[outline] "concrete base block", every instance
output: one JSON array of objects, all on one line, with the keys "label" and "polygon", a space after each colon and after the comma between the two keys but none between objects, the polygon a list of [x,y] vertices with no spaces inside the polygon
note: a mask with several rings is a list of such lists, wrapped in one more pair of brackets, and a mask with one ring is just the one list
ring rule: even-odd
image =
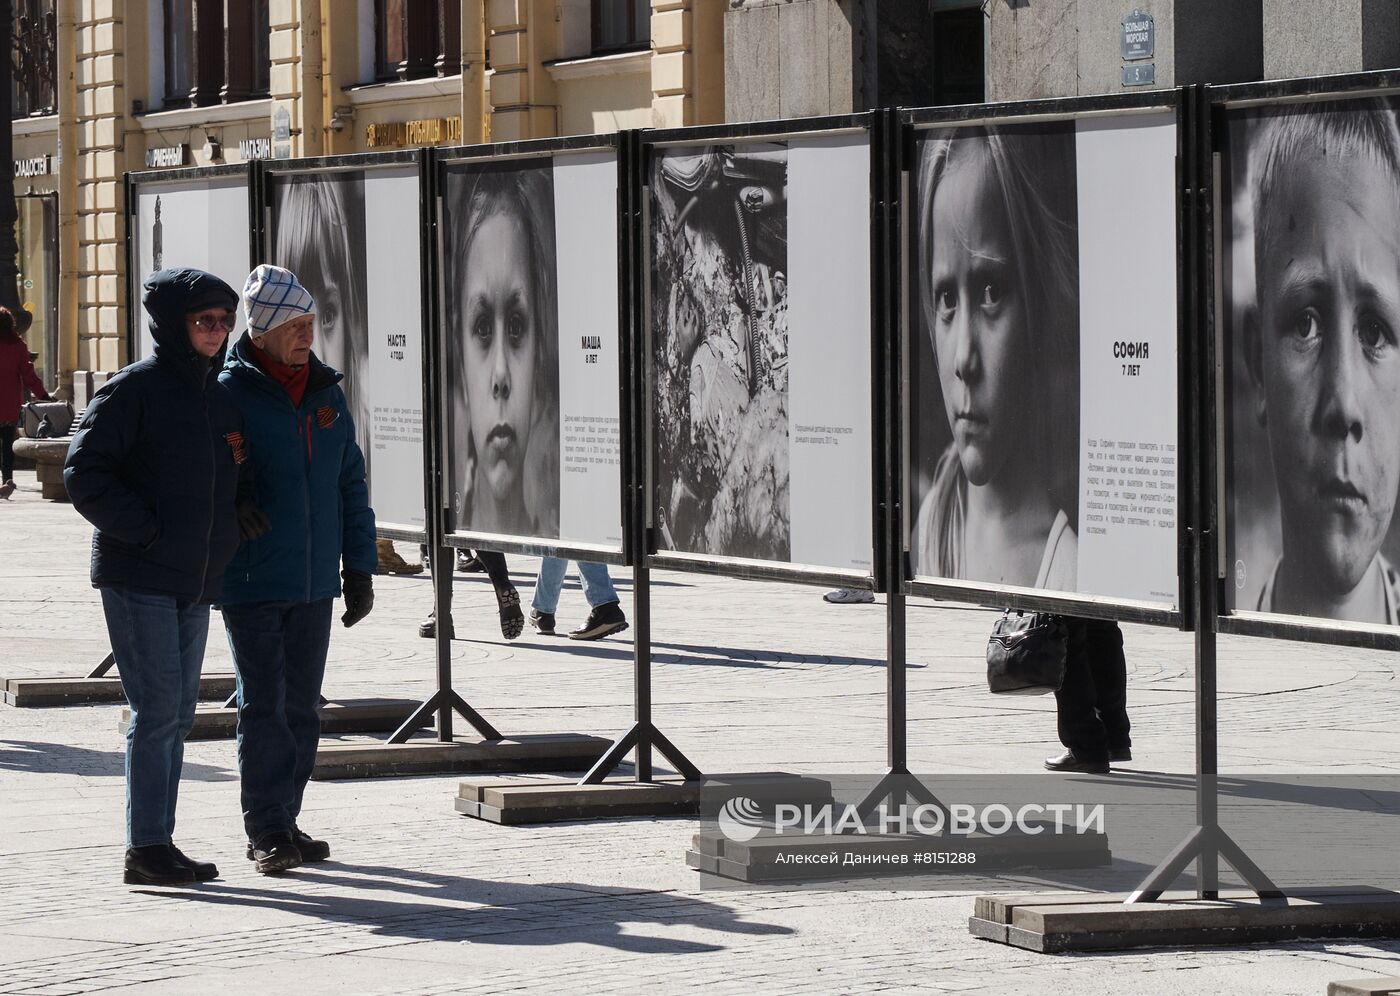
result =
[{"label": "concrete base block", "polygon": [[[111,703],[127,701],[118,677],[99,678],[71,677],[17,678],[3,679],[3,700],[6,704],[19,707],[51,707],[98,703]],[[225,700],[235,691],[235,677],[231,674],[211,674],[202,676],[200,684],[200,699]]]},{"label": "concrete base block", "polygon": [[1330,982],[1328,987],[1327,996],[1391,996],[1400,992],[1400,977],[1378,977],[1373,978]]},{"label": "concrete base block", "polygon": [[735,841],[716,828],[696,833],[686,863],[698,871],[744,882],[784,882],[983,873],[990,869],[1094,867],[1112,863],[1107,838],[1103,833],[1054,835],[1013,833],[939,837],[915,834],[780,834],[766,828],[750,841]]},{"label": "concrete base block", "polygon": [[819,805],[831,802],[830,783],[780,772],[771,773],[716,775],[702,781],[685,781],[676,776],[647,783],[614,780],[595,785],[585,785],[554,779],[491,779],[462,781],[454,806],[460,814],[511,826],[565,821],[654,816],[697,816],[709,805],[719,805],[739,791],[755,799],[771,791],[787,801]]},{"label": "concrete base block", "polygon": [[566,771],[586,771],[598,760],[612,743],[602,737],[574,734],[545,734],[520,736],[488,741],[457,740],[450,743],[422,740],[395,745],[385,743],[325,745],[319,748],[312,776],[315,781],[428,774],[494,772]]},{"label": "concrete base block", "polygon": [[968,929],[974,936],[1044,953],[1148,947],[1183,947],[1215,944],[1232,945],[1298,939],[1400,937],[1400,893],[1363,886],[1294,889],[1285,899],[1261,900],[1248,891],[1223,890],[1218,900],[1198,900],[1186,892],[1167,892],[1159,902],[1126,905],[1126,894],[1080,893],[978,898]]},{"label": "concrete base block", "polygon": [[[328,701],[320,708],[322,734],[373,733],[390,733],[397,729],[419,705],[418,701],[401,699],[374,698],[342,701]],[[236,733],[237,712],[235,708],[227,708],[220,704],[201,705],[197,708],[194,724],[186,740],[207,740],[233,738]],[[125,735],[130,721],[130,709],[123,709],[118,730]]]}]

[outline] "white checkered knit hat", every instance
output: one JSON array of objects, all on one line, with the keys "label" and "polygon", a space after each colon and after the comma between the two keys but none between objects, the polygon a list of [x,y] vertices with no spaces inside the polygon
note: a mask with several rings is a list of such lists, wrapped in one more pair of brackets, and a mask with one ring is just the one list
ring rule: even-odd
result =
[{"label": "white checkered knit hat", "polygon": [[255,340],[290,320],[316,313],[316,305],[313,297],[289,270],[268,264],[261,264],[248,277],[243,290],[248,332]]}]

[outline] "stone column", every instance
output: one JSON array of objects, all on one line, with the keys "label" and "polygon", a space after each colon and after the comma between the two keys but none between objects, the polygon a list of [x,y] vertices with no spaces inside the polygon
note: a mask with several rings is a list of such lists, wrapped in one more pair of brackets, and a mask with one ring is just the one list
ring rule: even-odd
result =
[{"label": "stone column", "polygon": [[554,0],[489,0],[487,7],[488,46],[493,74],[490,87],[491,137],[493,141],[506,141],[555,136],[558,132],[558,108],[554,85],[542,64],[558,56],[558,42],[554,14]]},{"label": "stone column", "polygon": [[80,133],[77,120],[78,88],[77,18],[78,0],[57,0],[56,80],[59,123],[57,143],[59,271],[58,350],[59,386],[70,399],[73,395],[70,378],[75,371],[89,369],[81,364],[79,345],[80,285],[83,272],[77,209],[79,186],[78,138]]},{"label": "stone column", "polygon": [[273,150],[274,156],[314,156],[324,154],[326,120],[322,90],[322,67],[321,0],[270,0],[270,43]]},{"label": "stone column", "polygon": [[727,57],[724,14],[725,0],[652,0],[652,114],[654,127],[663,128],[724,122],[725,118],[725,82]]},{"label": "stone column", "polygon": [[461,11],[462,113],[462,143],[467,144],[480,144],[488,139],[487,119],[489,111],[486,100],[485,68],[486,60],[486,6],[483,0],[464,0]]},{"label": "stone column", "polygon": [[125,84],[125,45],[124,4],[111,0],[91,0],[77,5],[76,60],[76,140],[77,190],[76,219],[79,268],[77,295],[77,355],[61,365],[68,369],[115,371],[125,362],[125,327],[119,290],[125,277],[123,243],[125,229],[121,194],[123,173],[129,166],[124,142],[129,104]]}]

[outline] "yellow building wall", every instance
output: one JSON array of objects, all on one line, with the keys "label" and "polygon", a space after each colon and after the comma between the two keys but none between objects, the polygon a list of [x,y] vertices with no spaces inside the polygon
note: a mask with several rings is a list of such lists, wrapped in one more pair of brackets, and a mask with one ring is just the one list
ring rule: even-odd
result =
[{"label": "yellow building wall", "polygon": [[608,133],[628,129],[649,127],[652,121],[650,72],[643,71],[622,76],[604,77],[557,81],[556,88],[560,107],[561,135]]}]

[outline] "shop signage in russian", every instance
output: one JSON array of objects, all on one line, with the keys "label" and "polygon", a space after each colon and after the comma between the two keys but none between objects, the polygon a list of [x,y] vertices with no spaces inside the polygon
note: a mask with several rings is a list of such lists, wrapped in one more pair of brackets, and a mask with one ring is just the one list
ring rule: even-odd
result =
[{"label": "shop signage in russian", "polygon": [[53,171],[52,165],[54,157],[47,155],[40,156],[14,161],[14,176],[18,178],[50,175]]},{"label": "shop signage in russian", "polygon": [[145,163],[148,168],[178,167],[188,164],[190,147],[187,143],[174,146],[148,149],[145,155]]},{"label": "shop signage in russian", "polygon": [[270,138],[246,138],[239,141],[239,151],[241,158],[245,161],[270,158],[272,154],[272,144]]},{"label": "shop signage in russian", "polygon": [[366,125],[366,147],[373,148],[398,147],[416,145],[458,144],[462,133],[460,116],[372,124]]}]

